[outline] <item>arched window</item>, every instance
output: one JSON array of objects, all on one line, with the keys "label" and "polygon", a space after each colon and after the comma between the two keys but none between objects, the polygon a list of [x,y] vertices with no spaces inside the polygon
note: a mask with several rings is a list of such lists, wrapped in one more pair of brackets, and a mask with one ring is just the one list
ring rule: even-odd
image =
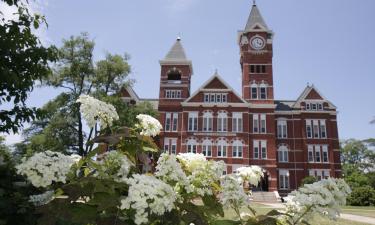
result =
[{"label": "arched window", "polygon": [[259,99],[267,99],[267,84],[263,83],[259,85]]},{"label": "arched window", "polygon": [[181,83],[181,72],[176,69],[172,69],[174,70],[169,71],[167,75],[168,77],[168,83]]},{"label": "arched window", "polygon": [[227,143],[226,141],[221,139],[221,141],[220,139],[217,143],[217,157],[226,157],[227,155]]},{"label": "arched window", "polygon": [[213,131],[213,117],[212,112],[208,111],[206,112],[204,112],[203,117],[203,131]]},{"label": "arched window", "polygon": [[206,156],[207,157],[212,157],[212,141],[208,139],[205,139],[202,143],[202,154]]},{"label": "arched window", "polygon": [[288,150],[287,146],[283,145],[281,145],[278,149],[278,161],[281,162],[288,162]]},{"label": "arched window", "polygon": [[197,153],[197,143],[195,139],[189,139],[187,142],[187,153]]},{"label": "arched window", "polygon": [[226,132],[228,130],[227,127],[227,113],[224,111],[220,111],[218,115],[217,122],[217,131],[220,132]]},{"label": "arched window", "polygon": [[235,158],[242,158],[243,156],[243,145],[241,141],[237,140],[235,140],[232,145],[232,156]]},{"label": "arched window", "polygon": [[250,87],[251,89],[251,99],[258,99],[258,85],[256,83],[252,83]]}]

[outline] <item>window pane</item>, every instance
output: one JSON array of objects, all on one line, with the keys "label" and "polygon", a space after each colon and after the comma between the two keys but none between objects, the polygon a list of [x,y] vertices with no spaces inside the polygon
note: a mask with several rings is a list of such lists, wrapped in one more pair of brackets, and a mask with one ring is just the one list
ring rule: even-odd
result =
[{"label": "window pane", "polygon": [[256,87],[252,87],[251,89],[251,93],[252,99],[257,99],[258,98],[257,95],[257,88]]},{"label": "window pane", "polygon": [[260,99],[266,99],[267,98],[266,93],[266,88],[265,87],[261,87],[260,90]]},{"label": "window pane", "polygon": [[255,73],[255,65],[250,65],[250,73]]},{"label": "window pane", "polygon": [[256,65],[256,73],[260,73],[261,72],[260,69],[261,69],[260,65]]}]

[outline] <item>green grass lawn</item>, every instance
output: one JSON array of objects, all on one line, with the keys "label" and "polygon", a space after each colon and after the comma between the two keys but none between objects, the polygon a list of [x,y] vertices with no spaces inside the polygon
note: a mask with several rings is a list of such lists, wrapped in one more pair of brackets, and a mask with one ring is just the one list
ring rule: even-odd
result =
[{"label": "green grass lawn", "polygon": [[351,206],[347,206],[343,208],[343,213],[350,214],[358,215],[363,216],[371,217],[375,218],[375,207],[369,207]]},{"label": "green grass lawn", "polygon": [[[330,220],[326,218],[317,215],[310,221],[310,224],[317,225],[366,225],[362,223],[346,220],[340,219],[336,221]],[[370,214],[375,214],[375,207],[345,207],[343,211],[343,213],[353,214],[357,215],[370,216]],[[252,207],[256,210],[258,214],[265,214],[273,209],[268,206],[257,203],[252,203]],[[237,217],[234,211],[232,210],[226,210],[225,213],[225,219],[236,219]],[[244,212],[250,213],[248,209],[243,209],[243,213]],[[357,213],[359,212],[363,213],[364,214]],[[373,217],[375,217],[375,215],[371,215]],[[352,213],[352,212],[356,212],[356,213]],[[364,211],[367,210],[369,211]]]}]

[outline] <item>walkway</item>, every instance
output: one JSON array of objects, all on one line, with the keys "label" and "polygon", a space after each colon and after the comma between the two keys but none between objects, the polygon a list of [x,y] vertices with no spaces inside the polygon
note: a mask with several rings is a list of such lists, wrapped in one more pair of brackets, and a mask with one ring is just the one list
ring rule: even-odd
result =
[{"label": "walkway", "polygon": [[[375,218],[363,216],[356,215],[343,213],[341,215],[340,213],[340,218],[347,220],[349,220],[364,223],[369,224],[373,224],[375,225]],[[267,206],[270,208],[284,208],[284,204],[280,203],[265,203],[257,202],[259,203]]]}]

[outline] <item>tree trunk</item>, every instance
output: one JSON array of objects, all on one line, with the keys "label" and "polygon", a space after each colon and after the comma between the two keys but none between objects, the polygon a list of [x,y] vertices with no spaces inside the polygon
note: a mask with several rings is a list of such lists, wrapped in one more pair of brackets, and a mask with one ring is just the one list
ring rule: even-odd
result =
[{"label": "tree trunk", "polygon": [[84,156],[85,154],[83,144],[83,133],[81,113],[79,111],[78,113],[78,140],[79,144],[78,142],[79,148],[79,155]]}]

